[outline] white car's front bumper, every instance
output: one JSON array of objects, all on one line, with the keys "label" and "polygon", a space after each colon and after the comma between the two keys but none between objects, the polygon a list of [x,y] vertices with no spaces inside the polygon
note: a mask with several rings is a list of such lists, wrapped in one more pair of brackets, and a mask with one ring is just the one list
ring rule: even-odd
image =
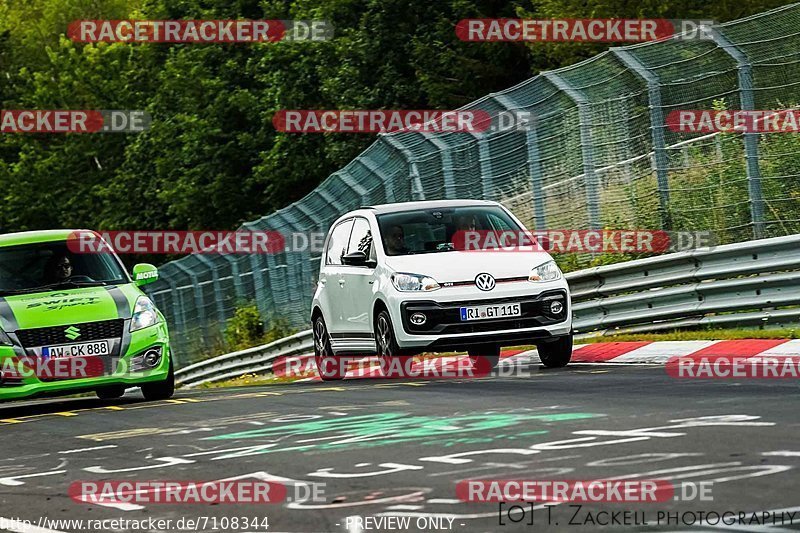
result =
[{"label": "white car's front bumper", "polygon": [[[539,284],[523,281],[499,284],[491,291],[479,291],[473,286],[444,287],[435,291],[421,293],[392,291],[388,296],[388,305],[398,344],[401,348],[441,350],[464,349],[474,345],[494,343],[502,345],[528,344],[538,340],[570,334],[572,327],[571,306],[568,287],[564,279]],[[461,321],[458,311],[459,307],[489,304],[504,304],[521,302],[522,317],[469,321]],[[416,311],[426,314],[426,324],[420,327],[410,323],[409,316]],[[556,299],[563,302],[563,311],[555,316],[544,311]]]}]

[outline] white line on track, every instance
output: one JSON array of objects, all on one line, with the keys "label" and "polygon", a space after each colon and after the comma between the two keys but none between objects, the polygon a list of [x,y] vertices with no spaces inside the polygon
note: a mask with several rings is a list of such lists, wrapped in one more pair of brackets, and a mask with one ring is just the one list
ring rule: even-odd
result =
[{"label": "white line on track", "polygon": [[118,446],[116,445],[103,445],[105,446],[100,446],[85,448],[66,450],[58,452],[60,454],[67,454],[84,452],[89,451],[93,451],[102,449],[115,448]]},{"label": "white line on track", "polygon": [[794,457],[800,457],[800,451],[781,450],[779,451],[763,452],[762,455],[765,456]]}]

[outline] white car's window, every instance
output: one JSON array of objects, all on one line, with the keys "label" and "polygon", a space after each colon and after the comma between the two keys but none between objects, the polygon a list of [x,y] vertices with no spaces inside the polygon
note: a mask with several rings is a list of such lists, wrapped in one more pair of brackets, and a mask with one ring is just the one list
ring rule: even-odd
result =
[{"label": "white car's window", "polygon": [[454,249],[453,236],[460,231],[517,231],[522,229],[516,223],[502,208],[491,206],[471,206],[463,207],[404,211],[379,215],[378,219],[384,252],[389,256],[450,251]]},{"label": "white car's window", "polygon": [[373,240],[372,234],[369,223],[366,219],[360,217],[355,219],[347,251],[348,254],[358,251],[362,252],[368,257],[370,257]]},{"label": "white car's window", "polygon": [[353,219],[349,219],[338,224],[333,230],[330,236],[326,252],[326,264],[331,265],[342,265],[342,257],[346,252],[351,231],[353,224]]}]

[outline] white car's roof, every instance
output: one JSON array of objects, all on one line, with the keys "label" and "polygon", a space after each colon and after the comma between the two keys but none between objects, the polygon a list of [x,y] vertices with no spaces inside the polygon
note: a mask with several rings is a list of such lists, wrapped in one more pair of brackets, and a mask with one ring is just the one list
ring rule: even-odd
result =
[{"label": "white car's roof", "polygon": [[463,199],[465,200],[447,200],[425,201],[417,201],[398,203],[384,204],[372,206],[367,206],[360,208],[369,210],[376,214],[381,214],[424,209],[449,208],[455,207],[480,206],[498,205],[495,201],[477,200]]}]

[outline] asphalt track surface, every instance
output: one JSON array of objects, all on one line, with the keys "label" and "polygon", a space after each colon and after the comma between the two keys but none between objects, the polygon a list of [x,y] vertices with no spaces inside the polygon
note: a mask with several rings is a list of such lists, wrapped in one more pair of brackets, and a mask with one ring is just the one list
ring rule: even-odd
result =
[{"label": "asphalt track surface", "polygon": [[[657,365],[577,365],[555,370],[543,369],[535,362],[520,363],[512,375],[471,379],[351,379],[335,384],[308,381],[246,388],[178,391],[172,400],[146,403],[136,390],[115,401],[74,398],[11,403],[0,406],[0,474],[1,524],[6,530],[38,532],[82,530],[50,521],[60,519],[173,519],[172,527],[115,528],[134,531],[180,530],[174,525],[182,518],[210,517],[188,530],[211,531],[216,516],[218,531],[263,531],[266,516],[270,531],[593,531],[606,521],[608,529],[636,531],[767,531],[800,530],[800,406],[797,380],[675,380]],[[469,479],[595,479],[612,477],[631,479],[666,479],[690,492],[704,481],[713,501],[669,501],[658,503],[564,503],[550,507],[532,504],[511,511],[497,503],[466,503],[456,499],[456,482]],[[75,481],[130,480],[215,480],[232,478],[284,480],[290,498],[305,494],[310,483],[325,483],[318,500],[262,505],[192,505],[158,504],[110,506],[79,503],[68,497],[68,486]],[[221,518],[260,518],[260,527],[237,527]],[[407,525],[379,528],[377,520],[390,516],[408,519]],[[735,513],[737,523],[725,524],[721,517],[723,512]],[[709,522],[720,512],[718,523],[698,525],[701,511]]]}]

